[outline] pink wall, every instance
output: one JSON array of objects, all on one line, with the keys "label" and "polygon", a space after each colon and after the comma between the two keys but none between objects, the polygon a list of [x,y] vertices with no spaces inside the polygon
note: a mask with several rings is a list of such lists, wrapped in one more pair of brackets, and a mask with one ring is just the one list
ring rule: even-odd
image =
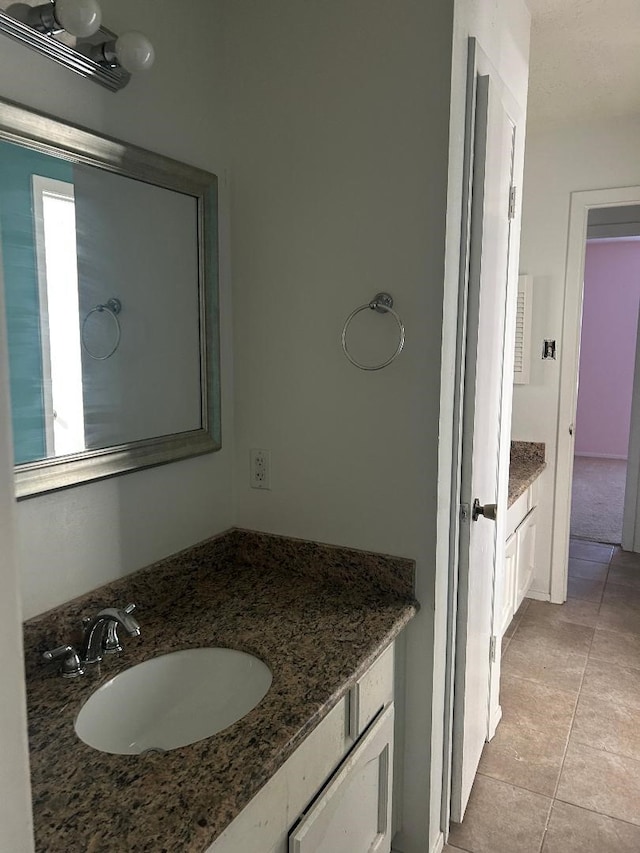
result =
[{"label": "pink wall", "polygon": [[578,401],[577,411],[575,453],[580,454],[623,458],[627,457],[638,316],[640,300],[640,238],[622,241],[588,241],[586,255]]}]

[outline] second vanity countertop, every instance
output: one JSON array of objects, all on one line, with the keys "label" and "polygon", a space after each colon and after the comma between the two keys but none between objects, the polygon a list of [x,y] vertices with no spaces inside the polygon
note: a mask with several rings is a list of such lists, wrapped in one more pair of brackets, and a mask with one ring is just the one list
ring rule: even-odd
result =
[{"label": "second vanity countertop", "polygon": [[546,467],[545,454],[545,443],[533,442],[511,441],[508,501],[509,508],[537,478]]},{"label": "second vanity countertop", "polygon": [[[203,853],[414,615],[418,607],[413,597],[413,561],[235,530],[195,547],[84,596],[25,624],[25,648],[35,836],[37,853],[103,853],[126,849],[130,853]],[[105,754],[84,744],[75,734],[74,722],[82,703],[105,681],[132,665],[177,649],[224,645],[254,654],[270,666],[274,680],[265,698],[245,717],[211,738],[159,755],[132,756]],[[80,617],[94,615],[104,606],[122,606],[135,601],[142,633],[140,638],[123,638],[124,652],[90,668],[80,679],[64,679],[40,659],[43,649],[73,641]]]}]

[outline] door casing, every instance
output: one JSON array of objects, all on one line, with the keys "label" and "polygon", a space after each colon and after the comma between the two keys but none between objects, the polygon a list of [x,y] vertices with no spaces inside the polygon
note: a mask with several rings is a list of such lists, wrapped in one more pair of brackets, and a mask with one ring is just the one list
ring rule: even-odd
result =
[{"label": "door casing", "polygon": [[[566,600],[567,594],[572,480],[573,480],[574,428],[576,415],[585,258],[588,218],[589,211],[594,208],[640,205],[640,187],[631,187],[578,191],[571,194],[566,266],[563,322],[560,355],[560,387],[558,413],[554,493],[550,590],[550,602],[560,604]],[[633,514],[627,512],[627,496],[625,496],[625,526],[627,535],[622,534],[627,542],[631,523],[636,528],[638,512],[638,480],[635,476],[635,495],[629,490],[629,505],[633,504]],[[632,435],[640,429],[640,424],[635,424],[632,412]],[[635,462],[640,464],[640,445]],[[631,472],[633,460],[629,458],[629,468]],[[634,393],[638,376],[634,379]]]}]

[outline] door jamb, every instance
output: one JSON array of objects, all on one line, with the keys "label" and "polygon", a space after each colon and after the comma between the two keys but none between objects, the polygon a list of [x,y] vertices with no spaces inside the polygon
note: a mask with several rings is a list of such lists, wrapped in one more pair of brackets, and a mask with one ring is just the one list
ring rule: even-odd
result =
[{"label": "door jamb", "polygon": [[622,548],[627,551],[640,551],[639,511],[640,507],[640,311],[639,311],[635,352],[634,359],[634,368],[628,451],[623,513]]}]

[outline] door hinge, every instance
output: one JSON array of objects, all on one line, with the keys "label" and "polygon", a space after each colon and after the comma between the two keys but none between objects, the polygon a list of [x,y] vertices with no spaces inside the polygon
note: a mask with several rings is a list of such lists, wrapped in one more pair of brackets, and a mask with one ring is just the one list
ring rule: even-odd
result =
[{"label": "door hinge", "polygon": [[513,184],[510,188],[509,195],[508,217],[509,221],[515,218],[517,189]]},{"label": "door hinge", "polygon": [[496,657],[497,637],[493,634],[490,639],[490,662],[496,662]]}]

